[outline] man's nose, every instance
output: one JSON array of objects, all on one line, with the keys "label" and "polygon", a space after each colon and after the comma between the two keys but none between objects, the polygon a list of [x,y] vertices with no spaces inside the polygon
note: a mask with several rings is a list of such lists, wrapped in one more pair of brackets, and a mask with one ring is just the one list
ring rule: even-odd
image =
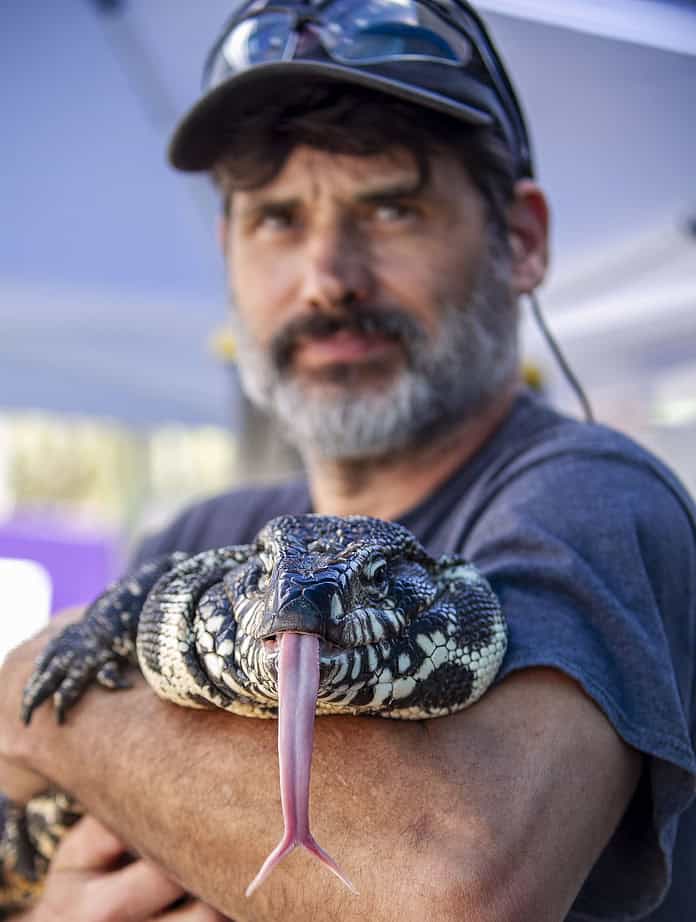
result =
[{"label": "man's nose", "polygon": [[366,242],[346,228],[324,226],[313,233],[307,243],[303,278],[302,299],[307,308],[330,311],[350,307],[366,301],[370,298],[373,286],[369,252]]}]

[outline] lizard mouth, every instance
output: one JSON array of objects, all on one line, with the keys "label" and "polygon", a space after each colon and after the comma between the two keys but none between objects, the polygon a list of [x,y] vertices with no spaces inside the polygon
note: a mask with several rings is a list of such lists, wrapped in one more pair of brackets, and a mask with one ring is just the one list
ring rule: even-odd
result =
[{"label": "lizard mouth", "polygon": [[279,650],[278,635],[270,635],[270,636],[263,638],[261,642],[265,653],[270,658],[278,655]]},{"label": "lizard mouth", "polygon": [[[319,654],[320,660],[323,664],[327,661],[332,660],[346,653],[348,648],[344,647],[319,637]],[[273,634],[261,639],[262,646],[266,655],[269,659],[278,657],[280,648],[279,639],[284,634]],[[291,632],[304,636],[316,636],[309,633],[305,634],[301,634],[301,632]]]}]

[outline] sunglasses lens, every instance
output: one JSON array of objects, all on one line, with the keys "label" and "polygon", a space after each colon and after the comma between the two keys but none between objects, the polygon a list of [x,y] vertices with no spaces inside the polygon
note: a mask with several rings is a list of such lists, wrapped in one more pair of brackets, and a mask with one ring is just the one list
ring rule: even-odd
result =
[{"label": "sunglasses lens", "polygon": [[396,59],[426,59],[462,65],[468,63],[472,55],[472,46],[465,36],[421,4],[414,2],[395,2],[391,0],[369,0],[360,4],[353,0],[339,0],[329,6],[323,41],[334,57],[352,63],[386,61]]},{"label": "sunglasses lens", "polygon": [[332,58],[338,61],[353,64],[383,62],[393,60],[428,60],[458,65],[468,65],[473,55],[472,44],[463,33],[452,27],[426,7],[414,0],[337,0],[323,11],[314,27],[305,27],[298,36],[295,31],[295,18],[291,12],[271,11],[248,18],[235,25],[219,47],[208,73],[207,85],[212,88],[231,75],[257,65],[283,60],[287,55],[290,42],[300,57],[307,49],[303,47],[309,40],[315,48],[319,41]]},{"label": "sunglasses lens", "polygon": [[210,85],[214,86],[232,74],[245,70],[256,65],[283,60],[292,33],[294,20],[290,13],[272,12],[242,21],[228,35],[221,46],[209,78]]}]

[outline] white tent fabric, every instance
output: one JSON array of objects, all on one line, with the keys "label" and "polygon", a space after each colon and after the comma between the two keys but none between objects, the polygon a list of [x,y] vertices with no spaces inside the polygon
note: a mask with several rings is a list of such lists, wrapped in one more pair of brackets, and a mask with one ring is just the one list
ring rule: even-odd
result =
[{"label": "white tent fabric", "polygon": [[[196,5],[184,0],[151,0],[146,4],[121,4],[121,11],[99,16],[96,3],[71,0],[48,6],[40,0],[23,0],[0,13],[0,82],[14,90],[3,98],[3,144],[0,148],[0,201],[0,408],[33,408],[101,414],[140,426],[168,420],[234,425],[235,386],[208,350],[209,333],[225,321],[226,301],[224,271],[215,240],[217,203],[205,179],[177,175],[166,167],[163,150],[175,119],[196,98],[201,60],[229,9],[227,0]],[[685,41],[696,16],[685,4],[640,0],[549,3],[520,0],[483,0],[480,4],[518,85],[531,126],[540,179],[553,203],[553,285],[581,264],[588,271],[575,283],[580,295],[572,301],[588,326],[599,322],[589,294],[602,301],[602,318],[612,315],[621,327],[633,328],[636,314],[623,308],[622,285],[631,283],[632,268],[605,277],[606,291],[593,281],[595,264],[605,253],[685,223],[696,211],[692,166],[696,161],[696,57],[628,40],[627,23],[658,36],[654,17],[663,10],[662,26],[679,21]],[[669,318],[660,325],[664,343],[691,341],[696,362],[696,318],[687,338],[682,319],[671,334]],[[674,290],[691,275],[687,259],[665,271]],[[594,32],[570,27],[580,6],[593,11]],[[620,40],[609,38],[618,5],[625,13]],[[551,321],[565,313],[565,302],[548,297]],[[659,272],[643,289],[664,284]],[[616,350],[631,337],[616,336]]]},{"label": "white tent fabric", "polygon": [[566,0],[562,3],[552,3],[547,0],[477,0],[481,9],[558,26],[612,39],[643,44],[655,48],[687,54],[696,54],[696,16],[684,0],[673,2],[662,0]]}]

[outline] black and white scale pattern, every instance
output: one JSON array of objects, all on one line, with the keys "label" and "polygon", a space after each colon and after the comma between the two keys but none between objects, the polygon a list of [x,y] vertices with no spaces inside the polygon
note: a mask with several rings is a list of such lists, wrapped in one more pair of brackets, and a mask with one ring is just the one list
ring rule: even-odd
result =
[{"label": "black and white scale pattern", "polygon": [[135,663],[158,695],[183,706],[225,709],[245,716],[276,717],[278,700],[278,635],[285,630],[320,636],[320,681],[317,714],[365,714],[404,719],[425,719],[453,713],[475,702],[493,682],[508,645],[505,621],[496,596],[474,565],[458,557],[431,558],[407,528],[370,517],[281,516],[268,523],[250,545],[228,547],[190,555],[175,553],[144,566],[131,577],[111,587],[89,607],[82,621],[68,628],[50,643],[25,692],[22,716],[28,722],[34,709],[51,696],[59,721],[92,681],[114,689],[125,685],[124,666]]}]

